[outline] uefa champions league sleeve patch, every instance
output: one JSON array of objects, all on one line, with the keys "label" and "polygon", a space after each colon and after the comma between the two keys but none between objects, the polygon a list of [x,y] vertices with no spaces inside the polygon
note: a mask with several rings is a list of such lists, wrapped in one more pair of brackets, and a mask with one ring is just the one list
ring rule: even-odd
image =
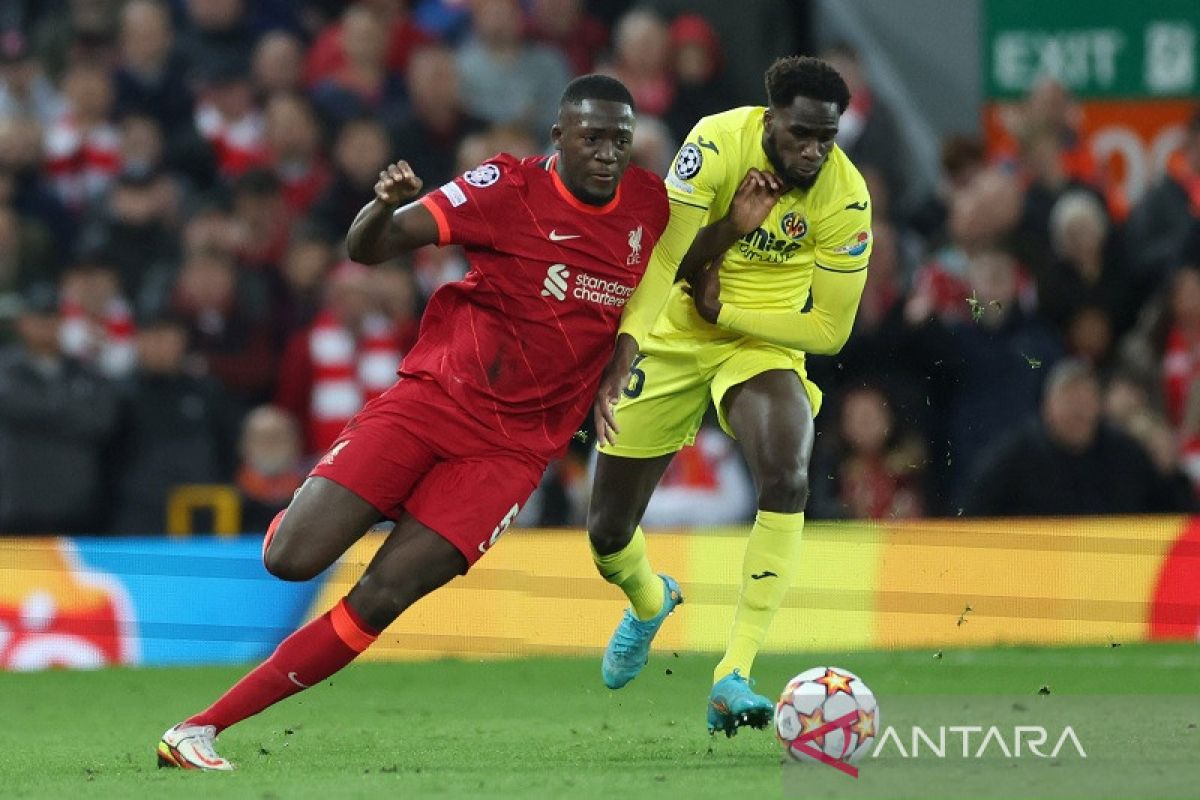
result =
[{"label": "uefa champions league sleeve patch", "polygon": [[500,168],[494,164],[486,163],[480,165],[475,168],[464,173],[463,178],[469,184],[477,188],[485,188],[494,184],[500,179]]},{"label": "uefa champions league sleeve patch", "polygon": [[686,143],[680,151],[675,162],[674,169],[677,176],[684,180],[688,180],[697,175],[701,168],[703,159],[700,148],[692,143]]}]

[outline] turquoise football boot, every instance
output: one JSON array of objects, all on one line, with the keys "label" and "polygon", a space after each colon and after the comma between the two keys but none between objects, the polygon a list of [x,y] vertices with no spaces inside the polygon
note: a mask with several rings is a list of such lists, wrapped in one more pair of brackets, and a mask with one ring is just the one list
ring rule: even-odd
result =
[{"label": "turquoise football boot", "polygon": [[742,676],[740,670],[736,670],[719,680],[713,687],[709,697],[707,720],[710,734],[722,731],[729,737],[735,735],[739,727],[747,725],[757,729],[766,728],[773,719],[774,703],[766,697],[753,692],[753,682]]},{"label": "turquoise football boot", "polygon": [[647,621],[639,620],[628,607],[608,644],[602,660],[602,677],[606,686],[611,689],[620,689],[635,678],[646,664],[652,641],[665,620],[683,600],[678,583],[670,576],[660,575],[664,585],[664,602],[660,613]]}]

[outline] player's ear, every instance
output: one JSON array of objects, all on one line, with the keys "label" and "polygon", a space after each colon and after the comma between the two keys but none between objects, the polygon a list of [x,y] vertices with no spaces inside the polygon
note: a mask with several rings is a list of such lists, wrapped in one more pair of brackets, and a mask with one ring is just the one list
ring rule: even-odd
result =
[{"label": "player's ear", "polygon": [[551,139],[555,149],[561,151],[561,140],[563,133],[562,127],[557,122],[552,126],[551,133]]},{"label": "player's ear", "polygon": [[764,128],[768,135],[771,133],[773,125],[774,115],[770,107],[769,107],[764,111],[763,120]]}]

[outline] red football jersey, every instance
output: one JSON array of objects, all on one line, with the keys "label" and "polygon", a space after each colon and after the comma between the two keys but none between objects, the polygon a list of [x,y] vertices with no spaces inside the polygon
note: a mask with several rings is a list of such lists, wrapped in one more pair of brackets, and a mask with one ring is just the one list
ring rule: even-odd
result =
[{"label": "red football jersey", "polygon": [[519,160],[502,153],[421,199],[438,223],[440,245],[462,244],[471,268],[465,278],[437,289],[422,318],[419,339],[402,364],[399,374],[434,379],[469,412],[490,425],[506,443],[548,457],[561,454],[588,414],[603,370],[611,355],[623,307],[639,282],[670,213],[662,180],[644,169],[629,166],[613,199],[603,207],[584,204],[569,192],[556,171],[556,157]]}]

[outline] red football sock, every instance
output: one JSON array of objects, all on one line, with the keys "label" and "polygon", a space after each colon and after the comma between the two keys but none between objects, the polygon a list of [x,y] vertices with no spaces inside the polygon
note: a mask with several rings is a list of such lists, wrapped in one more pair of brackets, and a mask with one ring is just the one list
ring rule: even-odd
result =
[{"label": "red football sock", "polygon": [[379,632],[372,629],[351,609],[343,598],[333,609],[293,633],[282,642],[268,659],[245,676],[210,707],[186,720],[187,724],[214,725],[218,733],[232,725],[254,715],[288,697],[314,685],[343,668],[375,641]]}]

